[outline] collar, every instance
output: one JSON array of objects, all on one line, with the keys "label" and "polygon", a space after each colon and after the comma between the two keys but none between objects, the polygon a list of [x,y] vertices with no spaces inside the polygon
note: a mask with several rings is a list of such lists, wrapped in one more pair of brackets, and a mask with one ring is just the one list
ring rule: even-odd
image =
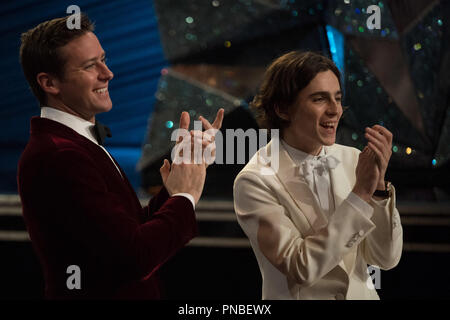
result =
[{"label": "collar", "polygon": [[282,139],[281,138],[281,143],[288,153],[289,155],[296,165],[299,165],[304,162],[308,160],[317,160],[326,155],[323,145],[320,152],[317,156],[309,154],[293,147],[291,146],[286,142]]},{"label": "collar", "polygon": [[98,145],[98,143],[93,133],[93,129],[94,125],[90,122],[74,115],[68,113],[54,108],[46,106],[41,106],[41,118],[45,118],[53,120],[66,126],[72,129],[89,140]]}]

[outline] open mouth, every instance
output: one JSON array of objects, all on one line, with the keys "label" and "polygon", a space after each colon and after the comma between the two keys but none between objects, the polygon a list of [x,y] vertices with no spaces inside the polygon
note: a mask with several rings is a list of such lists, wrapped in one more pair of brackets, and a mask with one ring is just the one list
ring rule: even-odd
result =
[{"label": "open mouth", "polygon": [[100,94],[106,94],[108,92],[108,88],[106,86],[105,88],[95,89],[94,92]]},{"label": "open mouth", "polygon": [[335,131],[337,124],[336,122],[323,122],[319,124],[321,125],[320,126],[326,130],[327,132],[332,133]]}]

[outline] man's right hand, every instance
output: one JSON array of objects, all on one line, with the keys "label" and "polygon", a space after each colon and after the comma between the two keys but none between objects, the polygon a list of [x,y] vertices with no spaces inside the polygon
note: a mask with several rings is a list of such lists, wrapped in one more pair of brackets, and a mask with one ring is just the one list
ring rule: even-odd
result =
[{"label": "man's right hand", "polygon": [[178,193],[190,193],[194,198],[195,205],[197,204],[201,196],[203,189],[206,176],[206,163],[196,164],[188,164],[182,163],[178,164],[172,163],[172,166],[167,159],[164,159],[164,163],[160,170],[161,176],[165,187],[170,195]]},{"label": "man's right hand", "polygon": [[366,146],[363,151],[359,154],[359,158],[358,163],[356,169],[356,183],[353,189],[354,193],[364,200],[369,203],[371,198],[377,187],[380,174],[380,170],[377,164],[376,160],[376,156],[373,151]]}]

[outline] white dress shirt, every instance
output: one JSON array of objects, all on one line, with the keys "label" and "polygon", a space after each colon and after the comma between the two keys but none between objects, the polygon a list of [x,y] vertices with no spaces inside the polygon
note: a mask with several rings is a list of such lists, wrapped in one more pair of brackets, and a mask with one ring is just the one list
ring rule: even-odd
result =
[{"label": "white dress shirt", "polygon": [[[92,142],[101,148],[108,156],[111,160],[121,176],[123,177],[119,169],[109,153],[102,145],[99,145],[93,131],[94,125],[92,122],[88,121],[76,116],[60,110],[50,107],[43,106],[41,109],[41,118],[46,118],[55,121],[64,125],[72,129]],[[178,193],[171,196],[181,196],[185,197],[189,199],[195,210],[195,203],[194,198],[191,194],[187,193]]]},{"label": "white dress shirt", "polygon": [[[335,210],[334,198],[330,178],[329,170],[333,170],[334,169],[325,168],[325,172],[317,172],[317,169],[312,171],[314,175],[320,175],[320,179],[314,179],[314,183],[309,184],[311,190],[314,195],[319,206],[322,210],[322,212],[328,219]],[[281,142],[291,158],[298,167],[299,165],[300,174],[305,175],[305,167],[308,162],[314,161],[318,162],[322,158],[326,156],[325,152],[325,148],[322,147],[319,155],[315,156],[304,152],[289,145],[281,138]],[[347,199],[350,203],[353,206],[369,218],[373,215],[373,207],[354,193],[351,191]],[[319,201],[324,198],[327,201]],[[323,195],[323,190],[327,190],[324,194]]]}]

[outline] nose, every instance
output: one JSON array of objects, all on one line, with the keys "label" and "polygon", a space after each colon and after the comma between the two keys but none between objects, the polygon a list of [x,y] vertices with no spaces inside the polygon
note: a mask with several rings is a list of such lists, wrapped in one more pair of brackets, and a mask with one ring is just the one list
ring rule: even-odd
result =
[{"label": "nose", "polygon": [[327,109],[327,113],[330,115],[334,115],[339,114],[342,109],[340,102],[336,101],[336,99],[331,99]]},{"label": "nose", "polygon": [[110,81],[114,76],[113,72],[109,69],[107,65],[103,63],[101,63],[100,66],[99,78],[102,80],[106,81]]}]

